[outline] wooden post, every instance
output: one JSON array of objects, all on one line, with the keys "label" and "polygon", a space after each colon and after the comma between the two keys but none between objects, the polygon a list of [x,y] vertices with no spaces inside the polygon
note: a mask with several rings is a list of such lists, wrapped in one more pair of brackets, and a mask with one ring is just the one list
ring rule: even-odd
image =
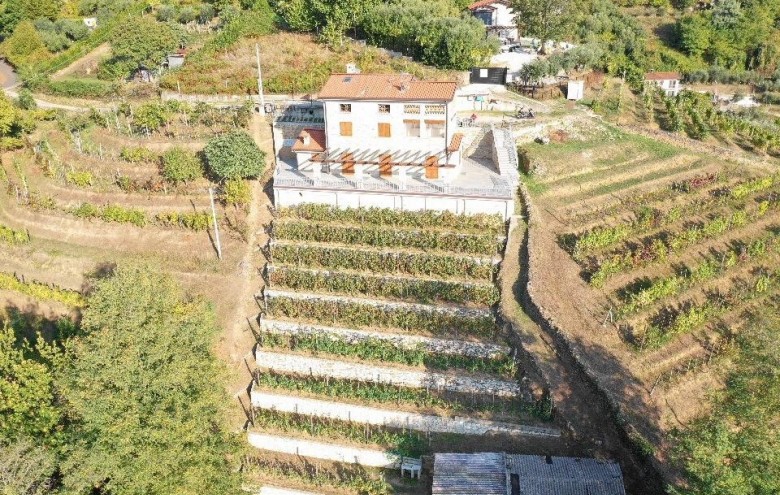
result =
[{"label": "wooden post", "polygon": [[216,215],[214,200],[213,195],[213,191],[211,187],[209,187],[208,190],[210,198],[210,202],[212,211],[212,216],[213,224],[215,235],[215,241],[217,249],[218,258],[222,261],[222,253],[220,240],[217,222]]}]

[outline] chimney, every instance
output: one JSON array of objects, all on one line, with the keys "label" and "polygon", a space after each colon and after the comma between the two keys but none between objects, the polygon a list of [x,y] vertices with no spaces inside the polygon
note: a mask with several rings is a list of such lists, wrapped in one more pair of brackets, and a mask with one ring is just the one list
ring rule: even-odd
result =
[{"label": "chimney", "polygon": [[303,145],[306,146],[310,145],[311,141],[311,137],[309,133],[308,132],[304,130],[301,134]]}]

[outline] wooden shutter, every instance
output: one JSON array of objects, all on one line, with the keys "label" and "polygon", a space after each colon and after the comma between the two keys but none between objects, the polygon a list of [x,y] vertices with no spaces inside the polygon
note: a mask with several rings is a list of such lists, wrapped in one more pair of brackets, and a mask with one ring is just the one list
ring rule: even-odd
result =
[{"label": "wooden shutter", "polygon": [[350,175],[354,174],[354,170],[355,162],[352,153],[345,153],[342,157],[342,166],[341,171],[343,175]]},{"label": "wooden shutter", "polygon": [[387,154],[380,155],[379,171],[380,169],[380,176],[392,176],[392,170],[391,155]]},{"label": "wooden shutter", "polygon": [[340,135],[343,136],[352,136],[352,122],[340,122]]},{"label": "wooden shutter", "polygon": [[378,126],[378,136],[381,137],[391,137],[391,127],[389,123],[379,123]]},{"label": "wooden shutter", "polygon": [[425,161],[425,175],[426,179],[438,179],[438,158],[435,156],[429,156]]}]

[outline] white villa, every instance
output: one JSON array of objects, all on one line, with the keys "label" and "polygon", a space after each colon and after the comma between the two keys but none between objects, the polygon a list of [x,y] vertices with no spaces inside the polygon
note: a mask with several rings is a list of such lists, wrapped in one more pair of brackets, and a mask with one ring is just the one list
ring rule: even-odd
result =
[{"label": "white villa", "polygon": [[671,72],[650,72],[645,74],[645,79],[644,77],[645,84],[652,84],[661,88],[667,96],[676,96],[684,88],[680,82],[681,77],[679,73]]},{"label": "white villa", "polygon": [[382,176],[424,176],[429,179],[450,179],[459,172],[462,134],[455,132],[457,126],[453,104],[457,84],[453,82],[428,82],[416,81],[409,75],[337,74],[330,77],[320,92],[318,99],[323,102],[325,129],[304,129],[291,149],[296,153],[298,169],[321,172],[323,168],[360,178],[363,174],[377,173]]},{"label": "white villa", "polygon": [[518,38],[518,32],[515,20],[515,14],[508,0],[478,0],[467,7],[474,17],[478,18],[485,24],[488,31],[498,37],[514,41]]},{"label": "white villa", "polygon": [[[322,203],[346,207],[371,206],[411,210],[447,210],[456,213],[499,213],[506,218],[514,212],[514,198],[518,177],[513,141],[502,129],[487,135],[487,129],[458,127],[456,115],[456,83],[447,81],[420,81],[407,74],[352,74],[332,74],[321,90],[315,103],[292,110],[276,120],[274,126],[277,161],[274,179],[275,204],[280,207],[303,203]],[[479,163],[464,156],[466,143],[489,138],[502,140],[498,150],[493,142],[493,154],[506,158],[501,166]]]}]

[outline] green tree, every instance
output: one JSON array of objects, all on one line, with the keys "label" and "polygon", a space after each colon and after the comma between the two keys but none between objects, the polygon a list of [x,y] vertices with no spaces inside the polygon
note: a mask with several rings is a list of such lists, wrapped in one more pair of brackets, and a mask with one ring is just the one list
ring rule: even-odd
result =
[{"label": "green tree", "polygon": [[68,493],[110,493],[114,495],[220,495],[239,492],[238,479],[228,459],[237,447],[224,428],[224,410],[227,399],[222,385],[223,369],[211,352],[218,331],[212,307],[201,300],[188,297],[172,278],[148,267],[120,266],[110,277],[97,282],[82,319],[84,336],[70,341],[57,380],[67,405],[72,426],[62,466],[63,485]]},{"label": "green tree", "polygon": [[103,72],[104,76],[113,77],[120,77],[128,75],[140,67],[145,67],[151,70],[155,69],[161,64],[168,53],[177,48],[183,37],[182,32],[170,24],[157,22],[149,17],[132,17],[125,26],[119,29],[111,44],[112,57],[104,63]]},{"label": "green tree", "polygon": [[9,441],[0,441],[0,492],[4,495],[43,495],[49,493],[52,483],[52,478],[56,468],[56,461],[55,456],[51,449],[36,445],[28,439]]},{"label": "green tree", "polygon": [[173,147],[162,154],[161,159],[161,171],[163,176],[167,181],[175,184],[190,181],[202,176],[204,171],[202,163],[198,156],[180,147]]},{"label": "green tree", "polygon": [[679,20],[677,25],[680,47],[687,53],[694,56],[702,56],[707,50],[711,43],[711,29],[709,23],[704,17],[696,15],[688,15]]},{"label": "green tree", "polygon": [[265,168],[265,153],[259,149],[250,136],[242,131],[232,131],[232,132],[212,138],[205,147],[204,152],[210,172],[217,178],[221,180],[254,178],[262,174]]},{"label": "green tree", "polygon": [[13,65],[17,67],[33,64],[45,59],[50,55],[43,41],[31,21],[22,21],[15,28],[11,36],[6,39],[0,46],[0,51],[5,58]]},{"label": "green tree", "polygon": [[20,347],[17,342],[17,338],[12,327],[6,323],[0,329],[0,439],[33,438],[47,436],[59,421],[60,413],[54,402],[54,392],[52,376],[48,366],[25,356],[24,346]]},{"label": "green tree", "polygon": [[574,19],[574,3],[570,0],[512,0],[512,7],[517,14],[516,19],[518,28],[524,36],[539,38],[544,51],[545,42],[552,40],[560,40],[568,35]]}]

